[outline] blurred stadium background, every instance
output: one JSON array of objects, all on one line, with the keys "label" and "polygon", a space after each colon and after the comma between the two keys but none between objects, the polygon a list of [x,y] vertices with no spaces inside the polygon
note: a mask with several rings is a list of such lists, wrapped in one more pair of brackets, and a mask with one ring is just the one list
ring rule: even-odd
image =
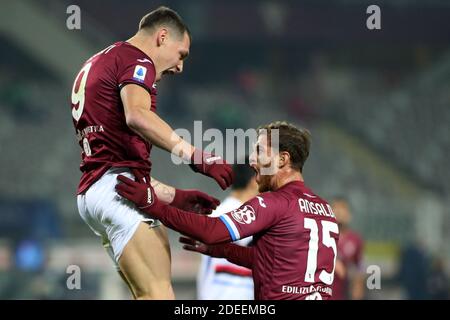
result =
[{"label": "blurred stadium background", "polygon": [[[130,299],[129,295],[97,239],[79,217],[76,206],[75,192],[79,177],[79,148],[76,142],[69,105],[72,80],[84,60],[115,41],[124,40],[134,34],[140,17],[163,3],[178,11],[190,27],[194,38],[184,74],[159,84],[158,108],[161,115],[175,128],[192,128],[194,120],[203,120],[203,128],[249,128],[277,119],[285,119],[310,129],[313,136],[312,153],[305,167],[307,183],[326,198],[344,194],[351,201],[354,227],[366,240],[365,262],[381,266],[381,289],[366,291],[368,299],[448,298],[450,258],[450,1],[366,1],[346,0],[324,1],[242,1],[232,0],[202,1],[132,1],[0,0],[0,299]],[[211,181],[193,173],[187,167],[171,165],[169,155],[153,149],[153,176],[181,188],[199,188],[223,199],[226,195]],[[195,299],[195,279],[200,256],[183,252],[177,241],[178,234],[171,232],[174,285],[178,299]],[[370,31],[366,28],[366,7],[378,3],[382,14],[382,30]],[[81,30],[68,30],[66,7],[76,3],[81,9]],[[81,269],[81,290],[67,290],[68,265],[78,265]]]}]

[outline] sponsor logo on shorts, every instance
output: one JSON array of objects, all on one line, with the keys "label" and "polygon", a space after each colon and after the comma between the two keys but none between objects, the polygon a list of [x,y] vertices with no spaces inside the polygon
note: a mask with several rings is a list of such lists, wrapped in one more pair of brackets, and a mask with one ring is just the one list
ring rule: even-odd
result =
[{"label": "sponsor logo on shorts", "polygon": [[231,215],[235,221],[236,221],[241,224],[249,224],[256,220],[256,216],[255,211],[252,206],[248,205],[246,205],[242,208],[233,210],[231,213]]}]

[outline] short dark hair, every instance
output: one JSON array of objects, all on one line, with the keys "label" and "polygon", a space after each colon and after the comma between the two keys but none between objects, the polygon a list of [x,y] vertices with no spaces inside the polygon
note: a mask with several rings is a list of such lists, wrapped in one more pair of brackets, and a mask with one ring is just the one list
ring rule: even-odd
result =
[{"label": "short dark hair", "polygon": [[260,134],[262,129],[267,133],[269,142],[270,144],[271,130],[278,129],[279,137],[279,152],[288,152],[290,155],[291,163],[291,167],[296,170],[302,172],[304,164],[309,155],[311,142],[311,133],[306,129],[300,129],[290,123],[283,121],[277,121],[258,127],[258,134]]},{"label": "short dark hair", "polygon": [[245,157],[245,162],[241,164],[237,163],[238,164],[233,164],[232,168],[234,173],[234,180],[232,185],[232,189],[234,190],[238,190],[246,188],[249,183],[254,176],[254,171],[250,166],[248,157]]},{"label": "short dark hair", "polygon": [[191,34],[188,28],[183,21],[180,15],[175,11],[165,6],[161,6],[156,9],[145,15],[141,20],[139,24],[139,30],[145,29],[147,30],[151,30],[159,26],[165,26],[169,27],[177,32],[181,37],[186,32],[191,40]]}]

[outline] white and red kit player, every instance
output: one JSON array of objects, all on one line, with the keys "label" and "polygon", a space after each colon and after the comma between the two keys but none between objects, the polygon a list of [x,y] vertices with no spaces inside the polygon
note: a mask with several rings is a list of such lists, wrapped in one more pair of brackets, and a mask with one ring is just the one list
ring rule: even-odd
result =
[{"label": "white and red kit player", "polygon": [[[200,266],[197,276],[197,298],[200,300],[254,300],[254,288],[251,270],[247,268],[234,264],[223,258],[218,258],[202,255]],[[208,217],[218,217],[228,212],[238,208],[244,203],[258,194],[258,187],[254,178],[253,171],[248,162],[232,166],[235,177],[230,194]],[[248,237],[239,240],[233,243],[242,246],[249,246],[252,242],[252,237]]]},{"label": "white and red kit player", "polygon": [[[243,204],[241,207],[216,218],[207,217],[168,206],[158,200],[151,187],[133,181],[123,176],[118,177],[119,183],[116,188],[121,195],[133,201],[147,213],[158,217],[163,224],[192,238],[181,238],[185,249],[202,253],[215,257],[226,258],[231,262],[251,269],[255,287],[254,291],[256,300],[268,299],[272,300],[287,299],[297,300],[306,299],[330,299],[333,293],[332,289],[339,236],[338,225],[330,205],[304,184],[302,173],[303,165],[309,154],[310,138],[308,131],[299,129],[284,122],[276,122],[266,126],[259,133],[255,150],[250,157],[250,163],[256,172],[256,178],[261,194]],[[253,235],[254,245],[250,247],[243,247],[225,242],[235,241]],[[278,149],[270,143],[274,130],[278,130],[279,142]],[[267,167],[273,166],[273,173],[265,174]],[[152,194],[151,200],[147,197],[148,193]]]},{"label": "white and red kit player", "polygon": [[71,96],[73,121],[82,153],[81,171],[82,175],[78,189],[77,201],[80,214],[89,227],[100,237],[135,298],[143,299],[148,298],[166,299],[173,298],[170,275],[170,251],[166,231],[154,217],[145,216],[133,204],[117,195],[114,189],[117,175],[121,174],[152,185],[156,193],[162,201],[175,207],[209,213],[218,205],[218,200],[196,190],[180,190],[163,184],[150,177],[151,163],[149,159],[152,143],[189,161],[192,169],[215,179],[224,190],[232,183],[232,169],[219,157],[204,153],[180,138],[156,113],[156,82],[160,80],[163,74],[177,74],[183,71],[183,61],[189,53],[190,33],[177,13],[167,7],[161,7],[142,17],[137,34],[126,41],[113,44],[87,60],[76,77]]}]

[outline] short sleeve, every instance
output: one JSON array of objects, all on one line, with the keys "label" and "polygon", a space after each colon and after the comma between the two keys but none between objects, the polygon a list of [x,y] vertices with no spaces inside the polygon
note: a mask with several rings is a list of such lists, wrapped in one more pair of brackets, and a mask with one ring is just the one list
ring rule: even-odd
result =
[{"label": "short sleeve", "polygon": [[286,204],[283,205],[283,199],[276,199],[276,195],[269,193],[265,193],[254,198],[245,203],[239,208],[221,215],[219,218],[226,226],[230,234],[232,240],[234,241],[254,235],[273,226],[281,219],[282,215],[286,208]]},{"label": "short sleeve", "polygon": [[155,82],[155,68],[153,62],[149,59],[144,56],[140,55],[133,54],[129,56],[120,57],[119,62],[118,84],[120,89],[127,84],[136,84],[141,86],[145,89],[150,93]]}]

